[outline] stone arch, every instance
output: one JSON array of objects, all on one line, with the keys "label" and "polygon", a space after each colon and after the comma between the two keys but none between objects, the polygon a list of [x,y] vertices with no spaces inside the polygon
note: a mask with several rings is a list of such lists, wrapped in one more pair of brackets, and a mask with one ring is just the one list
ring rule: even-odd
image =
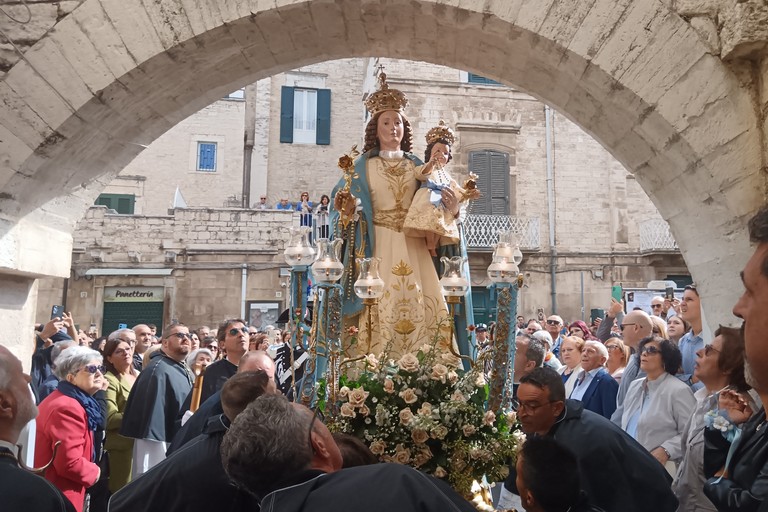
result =
[{"label": "stone arch", "polygon": [[[603,144],[636,177],[671,226],[686,261],[709,301],[705,304],[711,320],[722,320],[737,293],[731,283],[748,250],[743,224],[763,199],[760,127],[749,91],[687,24],[662,1],[535,2],[436,0],[231,0],[160,0],[87,0],[54,26],[6,75],[0,87],[0,277],[18,288],[19,298],[0,308],[14,312],[7,324],[29,324],[35,275],[68,275],[72,227],[109,181],[148,143],[182,119],[230,91],[261,78],[310,63],[352,56],[384,56],[432,62],[466,70],[526,90],[565,114]],[[694,224],[709,227],[706,237],[692,228]],[[50,247],[56,247],[59,258],[50,258]],[[22,334],[9,332],[12,342]]]}]

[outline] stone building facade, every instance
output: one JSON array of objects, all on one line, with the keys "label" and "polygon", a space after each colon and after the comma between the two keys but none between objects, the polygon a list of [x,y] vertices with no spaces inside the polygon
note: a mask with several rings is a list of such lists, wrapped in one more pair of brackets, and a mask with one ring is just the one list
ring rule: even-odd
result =
[{"label": "stone building facade", "polygon": [[[360,141],[366,119],[361,99],[375,87],[375,71],[383,64],[391,86],[403,90],[411,100],[407,112],[414,130],[415,153],[423,158],[425,133],[441,119],[453,127],[458,137],[450,170],[458,182],[471,170],[480,172],[473,154],[501,156],[504,169],[491,168],[493,186],[485,191],[496,198],[490,211],[470,206],[466,223],[470,241],[470,262],[477,317],[484,322],[492,318],[492,298],[487,289],[486,270],[498,232],[508,226],[518,230],[525,257],[521,270],[526,277],[519,312],[530,318],[540,309],[572,319],[589,317],[591,309],[607,307],[612,285],[643,289],[649,281],[689,274],[659,213],[631,174],[586,132],[527,93],[458,70],[422,62],[387,59],[342,59],[304,67],[265,79],[208,106],[163,134],[133,161],[104,189],[102,196],[131,196],[134,215],[114,215],[101,206],[92,208],[75,230],[72,272],[66,286],[61,278],[40,281],[37,320],[43,321],[52,304],[65,301],[80,323],[115,329],[122,310],[127,324],[150,311],[159,324],[177,319],[193,325],[214,324],[227,317],[285,308],[286,267],[282,255],[289,227],[297,222],[296,214],[242,208],[244,159],[250,157],[249,203],[253,208],[263,194],[271,207],[283,196],[295,202],[301,191],[308,191],[312,200],[329,193],[339,177],[336,159]],[[330,137],[326,144],[281,141],[281,119],[285,114],[284,90],[330,90]],[[215,170],[198,171],[200,144],[216,143]],[[163,305],[137,306],[142,289]],[[244,152],[244,133],[253,130],[253,153]],[[177,188],[188,208],[173,209]],[[659,236],[655,242],[640,230]]]}]

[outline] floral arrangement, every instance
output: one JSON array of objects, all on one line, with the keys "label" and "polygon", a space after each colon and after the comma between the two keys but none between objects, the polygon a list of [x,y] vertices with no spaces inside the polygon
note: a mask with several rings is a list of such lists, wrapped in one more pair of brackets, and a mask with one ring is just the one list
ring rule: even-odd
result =
[{"label": "floral arrangement", "polygon": [[363,359],[364,367],[356,378],[342,376],[340,380],[338,415],[330,422],[333,429],[353,434],[360,438],[381,461],[406,464],[447,481],[460,493],[469,497],[473,480],[481,480],[484,474],[489,481],[501,481],[508,475],[508,463],[525,437],[516,427],[516,413],[485,411],[489,390],[480,364],[467,372],[456,369],[454,356],[447,354],[438,356],[434,348],[427,345],[415,354],[406,354],[397,361],[380,361],[375,355],[368,355]]},{"label": "floral arrangement", "polygon": [[723,437],[729,442],[733,442],[739,429],[731,420],[726,410],[722,409],[708,411],[704,417],[705,427],[712,430],[716,430],[720,431]]}]

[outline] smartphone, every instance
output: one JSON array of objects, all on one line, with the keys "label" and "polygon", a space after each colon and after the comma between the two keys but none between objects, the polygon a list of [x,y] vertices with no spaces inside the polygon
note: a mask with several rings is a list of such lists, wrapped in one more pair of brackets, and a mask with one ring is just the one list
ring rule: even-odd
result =
[{"label": "smartphone", "polygon": [[671,301],[674,299],[674,288],[672,287],[667,287],[665,290],[665,298]]},{"label": "smartphone", "polygon": [[612,298],[616,300],[617,302],[621,302],[623,299],[623,291],[622,286],[618,285],[620,286],[612,286],[612,290],[611,292]]},{"label": "smartphone", "polygon": [[61,319],[64,312],[64,306],[62,305],[55,305],[52,307],[51,314],[51,319],[57,318]]},{"label": "smartphone", "polygon": [[545,317],[543,308],[538,308],[537,311],[537,318],[540,320],[538,321],[543,321]]}]

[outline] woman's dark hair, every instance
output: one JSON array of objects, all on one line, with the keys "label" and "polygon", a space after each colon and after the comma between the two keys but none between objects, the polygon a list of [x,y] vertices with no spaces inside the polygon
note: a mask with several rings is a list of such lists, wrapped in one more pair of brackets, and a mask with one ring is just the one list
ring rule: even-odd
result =
[{"label": "woman's dark hair", "polygon": [[718,366],[721,371],[728,374],[728,384],[740,392],[745,392],[752,388],[747,384],[744,373],[745,347],[745,342],[742,330],[737,328],[731,328],[720,325],[714,333],[715,337],[722,336],[722,348],[719,353],[718,362]]},{"label": "woman's dark hair", "polygon": [[323,204],[323,200],[325,200],[328,202],[325,204],[330,204],[330,199],[328,195],[323,194],[320,199],[320,203],[321,205]]},{"label": "woman's dark hair", "polygon": [[[382,112],[378,112],[370,119],[366,126],[365,132],[363,152],[364,153],[374,148],[379,148],[379,142],[377,136],[377,126],[378,120]],[[400,149],[406,152],[411,152],[413,145],[413,139],[411,125],[407,118],[401,113],[400,113],[403,123],[403,137],[400,144]]]},{"label": "woman's dark hair", "polygon": [[431,158],[432,150],[435,144],[440,143],[444,144],[448,147],[449,153],[447,163],[452,160],[452,147],[451,143],[447,140],[442,138],[429,143],[425,151],[424,163],[428,163]]},{"label": "woman's dark hair", "polygon": [[[541,509],[553,512],[565,512],[575,510],[573,506],[578,504],[582,501],[578,461],[573,452],[553,438],[545,437],[531,437],[523,444],[520,453],[522,460],[520,477]],[[553,492],[552,482],[557,482],[557,492]]]},{"label": "woman's dark hair", "polygon": [[[114,366],[109,360],[109,359],[114,353],[120,343],[125,343],[130,345],[129,343],[118,338],[107,339],[103,352],[103,357],[104,365],[108,371],[119,378],[120,374]],[[128,373],[135,376],[137,373],[132,362],[129,366]]]},{"label": "woman's dark hair", "polygon": [[332,434],[333,438],[340,450],[342,457],[342,468],[346,468],[360,466],[369,465],[378,463],[378,460],[368,447],[358,438],[352,435],[345,433],[336,432]]},{"label": "woman's dark hair", "polygon": [[102,353],[102,352],[99,348],[100,344],[108,338],[106,336],[102,336],[98,338],[91,342],[90,347],[90,348],[99,352]]},{"label": "woman's dark hair", "polygon": [[676,375],[682,364],[682,355],[680,350],[672,341],[656,336],[649,336],[641,340],[638,347],[638,353],[642,354],[644,346],[653,341],[657,342],[661,351],[662,364],[665,371],[672,375]]}]

